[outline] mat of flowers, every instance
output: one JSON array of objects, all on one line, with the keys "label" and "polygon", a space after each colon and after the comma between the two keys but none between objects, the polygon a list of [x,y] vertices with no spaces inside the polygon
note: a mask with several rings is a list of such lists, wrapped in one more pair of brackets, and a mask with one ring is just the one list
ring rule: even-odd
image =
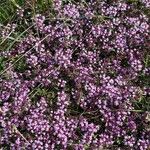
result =
[{"label": "mat of flowers", "polygon": [[150,146],[150,100],[149,96],[150,90],[150,0],[87,0],[71,1],[54,0],[50,13],[47,12],[43,14],[38,13],[33,16],[28,9],[18,9],[16,20],[2,27],[1,32],[1,37],[5,40],[16,33],[21,33],[8,48],[0,52],[1,69],[0,76],[0,145],[1,149],[9,150],[99,150],[103,149],[118,150],[148,150]]}]

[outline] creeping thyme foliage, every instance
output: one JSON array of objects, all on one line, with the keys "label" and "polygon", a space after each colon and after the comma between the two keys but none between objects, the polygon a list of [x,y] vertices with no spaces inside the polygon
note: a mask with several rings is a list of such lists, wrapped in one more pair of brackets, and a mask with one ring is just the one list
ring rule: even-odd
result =
[{"label": "creeping thyme foliage", "polygon": [[[150,92],[150,65],[149,61],[150,55],[150,13],[150,0],[86,0],[80,1],[54,0],[51,7],[50,15],[46,13],[32,15],[29,9],[18,9],[16,13],[18,18],[17,22],[13,22],[6,25],[2,25],[1,32],[1,44],[7,44],[14,41],[9,47],[0,52],[0,148],[4,149],[19,150],[23,149],[30,150],[88,150],[111,149],[148,150],[150,147],[150,100],[149,96]],[[24,23],[26,28],[23,34],[13,40],[13,38],[22,28],[22,23]]]}]

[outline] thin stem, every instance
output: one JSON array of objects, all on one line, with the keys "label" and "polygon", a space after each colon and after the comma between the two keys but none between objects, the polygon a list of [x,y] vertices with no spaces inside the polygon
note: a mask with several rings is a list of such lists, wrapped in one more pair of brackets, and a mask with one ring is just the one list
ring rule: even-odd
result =
[{"label": "thin stem", "polygon": [[24,136],[17,128],[16,126],[13,126],[13,130],[17,133],[29,144],[31,144],[29,142]]}]

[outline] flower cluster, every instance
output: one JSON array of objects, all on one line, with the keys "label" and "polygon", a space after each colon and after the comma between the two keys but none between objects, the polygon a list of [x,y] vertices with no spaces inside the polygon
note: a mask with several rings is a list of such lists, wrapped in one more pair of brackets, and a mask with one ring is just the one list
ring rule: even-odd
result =
[{"label": "flower cluster", "polygon": [[[148,150],[150,147],[150,132],[149,127],[150,121],[149,117],[150,71],[149,56],[150,44],[150,17],[148,12],[143,10],[149,10],[149,0],[139,0],[135,1],[127,0],[104,0],[68,1],[54,0],[52,7],[53,15],[39,14],[25,18],[26,9],[16,11],[20,16],[20,22],[26,21],[26,25],[32,25],[27,28],[27,32],[21,40],[15,42],[11,49],[0,51],[0,56],[5,67],[1,70],[0,75],[0,148],[16,150],[24,149],[49,150],[67,150],[71,149],[78,150],[96,150],[101,148],[105,149],[125,149]],[[16,32],[19,30],[19,25],[9,24],[2,30],[2,37],[7,38],[11,31]]]}]

